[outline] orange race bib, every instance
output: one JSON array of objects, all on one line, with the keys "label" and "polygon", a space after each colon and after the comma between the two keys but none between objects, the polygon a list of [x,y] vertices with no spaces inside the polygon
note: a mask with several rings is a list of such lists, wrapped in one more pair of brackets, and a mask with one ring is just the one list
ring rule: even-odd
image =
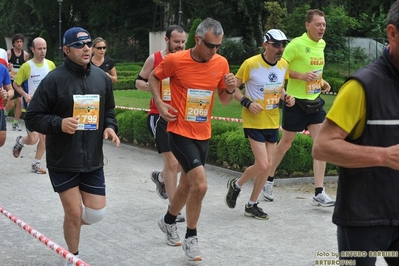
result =
[{"label": "orange race bib", "polygon": [[73,117],[79,117],[78,127],[77,130],[97,130],[99,122],[100,96],[98,95],[73,95],[74,104],[73,111]]},{"label": "orange race bib", "polygon": [[318,70],[316,73],[316,77],[315,80],[309,82],[308,80],[306,83],[306,93],[309,94],[317,94],[321,92],[321,88],[323,84],[322,83],[322,70]]},{"label": "orange race bib", "polygon": [[161,99],[164,101],[171,101],[170,81],[170,79],[169,77],[162,80],[161,93]]},{"label": "orange race bib", "polygon": [[207,122],[210,110],[213,93],[213,91],[197,89],[187,89],[187,97],[185,115],[185,120],[192,122]]},{"label": "orange race bib", "polygon": [[281,82],[275,83],[267,83],[267,81],[264,85],[264,106],[265,110],[270,110],[278,108],[282,89],[282,84]]}]

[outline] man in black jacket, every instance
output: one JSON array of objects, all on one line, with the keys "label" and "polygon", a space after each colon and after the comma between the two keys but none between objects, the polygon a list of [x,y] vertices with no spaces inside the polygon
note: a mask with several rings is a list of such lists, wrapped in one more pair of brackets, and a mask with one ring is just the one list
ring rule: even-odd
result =
[{"label": "man in black jacket", "polygon": [[[64,235],[69,251],[75,255],[79,255],[78,251],[81,225],[99,222],[104,217],[106,204],[105,189],[105,181],[103,167],[103,139],[110,139],[119,147],[120,141],[116,134],[118,129],[114,111],[115,104],[111,79],[101,69],[90,66],[90,61],[92,41],[89,33],[82,28],[74,27],[65,32],[63,40],[63,51],[66,56],[64,64],[56,68],[43,79],[37,89],[27,109],[25,118],[26,126],[29,130],[36,131],[46,135],[46,159],[53,190],[59,194],[64,210]],[[65,265],[73,265],[71,260]]]},{"label": "man in black jacket", "polygon": [[351,260],[352,265],[375,265],[376,256],[384,256],[388,265],[399,265],[399,160],[399,17],[399,0],[392,5],[387,17],[387,37],[389,44],[379,59],[353,74],[343,85],[316,137],[313,147],[313,155],[315,159],[330,162],[340,166],[336,203],[333,215],[333,223],[337,225],[338,247],[340,258],[346,260]]}]

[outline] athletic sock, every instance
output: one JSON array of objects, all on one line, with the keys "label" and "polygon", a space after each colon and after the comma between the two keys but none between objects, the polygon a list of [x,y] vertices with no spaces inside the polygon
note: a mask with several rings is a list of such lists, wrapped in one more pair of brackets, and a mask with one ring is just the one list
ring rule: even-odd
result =
[{"label": "athletic sock", "polygon": [[158,175],[158,181],[162,183],[164,182],[164,180],[161,175],[161,171]]},{"label": "athletic sock", "polygon": [[267,181],[272,182],[274,181],[274,176],[268,176],[268,177]]},{"label": "athletic sock", "polygon": [[18,120],[14,119],[12,123],[13,124],[18,124],[20,122]]},{"label": "athletic sock", "polygon": [[195,236],[197,235],[197,231],[195,227],[195,229],[191,229],[187,227],[185,238],[187,239],[188,237]]},{"label": "athletic sock", "polygon": [[21,146],[24,146],[23,141],[22,143],[23,138],[20,138],[18,142]]},{"label": "athletic sock", "polygon": [[250,200],[248,201],[248,205],[252,206],[256,203],[258,202],[254,202]]},{"label": "athletic sock", "polygon": [[322,193],[323,189],[323,187],[316,187],[315,190],[315,196],[319,195],[318,194]]},{"label": "athletic sock", "polygon": [[240,189],[241,191],[241,186],[238,185],[238,181],[236,181],[235,184],[235,188]]},{"label": "athletic sock", "polygon": [[178,217],[173,215],[168,211],[165,216],[164,218],[164,222],[167,224],[172,224],[176,223],[176,217]]}]

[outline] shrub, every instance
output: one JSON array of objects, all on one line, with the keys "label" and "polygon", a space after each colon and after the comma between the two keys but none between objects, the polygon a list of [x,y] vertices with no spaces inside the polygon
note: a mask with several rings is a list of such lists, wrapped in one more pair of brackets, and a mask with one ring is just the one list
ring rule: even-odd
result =
[{"label": "shrub", "polygon": [[192,25],[189,31],[187,40],[185,45],[185,49],[189,49],[194,47],[196,43],[195,40],[195,36],[196,30],[198,26],[202,21],[202,20],[198,18],[194,20]]},{"label": "shrub", "polygon": [[149,132],[147,128],[147,113],[144,111],[136,111],[131,113],[133,113],[133,124],[131,125],[133,130],[134,140],[135,144],[138,144],[142,146],[150,146],[148,145],[154,146],[155,142],[153,138]]},{"label": "shrub", "polygon": [[297,134],[293,143],[291,147],[287,152],[281,162],[276,172],[277,172],[279,176],[292,176],[296,172],[308,173],[312,170],[313,166],[313,158],[311,154],[312,148],[312,140],[309,136],[302,134]]},{"label": "shrub", "polygon": [[220,164],[222,163],[218,156],[219,143],[225,142],[221,139],[225,137],[223,133],[234,131],[239,129],[236,123],[231,123],[224,121],[212,121],[212,136],[210,140],[209,145],[208,156],[207,161],[214,164]]},{"label": "shrub", "polygon": [[51,39],[49,33],[45,30],[43,30],[39,35],[39,37],[43,38],[46,41],[47,45],[47,49],[46,58],[52,61],[54,61],[54,57],[55,53]]},{"label": "shrub", "polygon": [[245,50],[244,45],[242,41],[228,40],[224,40],[222,45],[218,51],[218,53],[222,55],[228,60],[229,64],[237,65],[241,65],[244,60],[245,60],[247,56]]},{"label": "shrub", "polygon": [[122,112],[117,115],[116,118],[118,122],[118,135],[121,140],[126,142],[131,143],[134,141],[134,129],[133,131],[134,123],[134,115],[133,117],[134,112],[129,112],[125,111],[127,112]]}]

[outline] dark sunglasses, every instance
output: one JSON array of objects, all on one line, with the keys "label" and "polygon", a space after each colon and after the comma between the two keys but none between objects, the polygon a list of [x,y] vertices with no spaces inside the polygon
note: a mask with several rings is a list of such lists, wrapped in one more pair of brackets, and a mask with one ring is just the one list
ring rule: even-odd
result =
[{"label": "dark sunglasses", "polygon": [[286,44],[285,42],[267,42],[270,44],[275,48],[281,48],[279,47],[285,48]]},{"label": "dark sunglasses", "polygon": [[107,47],[106,46],[102,46],[100,47],[94,47],[95,49],[100,50],[106,50]]},{"label": "dark sunglasses", "polygon": [[91,48],[92,46],[92,41],[87,42],[77,41],[79,42],[75,42],[71,44],[67,45],[67,47],[73,47],[77,49],[81,49],[86,45],[89,47],[87,48]]},{"label": "dark sunglasses", "polygon": [[216,45],[205,41],[205,40],[201,38],[206,47],[210,49],[215,49],[213,48],[219,49],[222,44],[220,44]]}]

